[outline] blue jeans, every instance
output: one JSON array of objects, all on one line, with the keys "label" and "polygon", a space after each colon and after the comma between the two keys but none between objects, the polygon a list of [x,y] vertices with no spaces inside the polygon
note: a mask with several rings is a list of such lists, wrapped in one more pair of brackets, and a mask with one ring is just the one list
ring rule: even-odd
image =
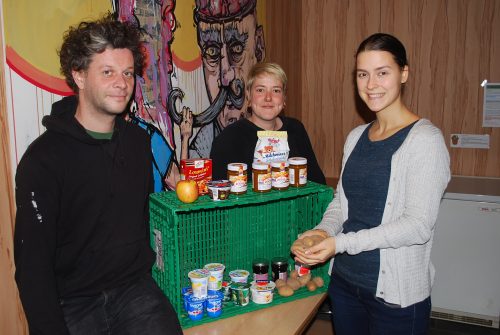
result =
[{"label": "blue jeans", "polygon": [[335,335],[373,335],[386,334],[394,335],[398,334],[405,335],[414,335],[427,334],[428,332],[431,308],[431,301],[430,297],[420,302],[414,304],[403,309],[398,305],[390,304],[381,299],[376,297],[373,292],[363,288],[352,285],[338,276],[332,275],[329,288],[329,292],[332,308],[332,319],[335,331]]},{"label": "blue jeans", "polygon": [[63,299],[60,303],[67,326],[71,334],[91,335],[96,334],[102,335],[121,334],[146,334],[150,335],[169,334],[183,334],[174,309],[166,297],[156,284],[150,274],[148,273],[133,283],[103,292],[99,296]]}]

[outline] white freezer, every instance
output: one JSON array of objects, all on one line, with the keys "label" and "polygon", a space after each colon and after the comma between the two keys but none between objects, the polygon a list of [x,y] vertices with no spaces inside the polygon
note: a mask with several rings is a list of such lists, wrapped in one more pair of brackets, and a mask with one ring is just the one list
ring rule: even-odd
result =
[{"label": "white freezer", "polygon": [[432,317],[498,328],[500,315],[500,178],[453,177],[447,189],[442,201],[436,227],[431,258],[436,270],[436,276],[431,296],[432,302]]}]

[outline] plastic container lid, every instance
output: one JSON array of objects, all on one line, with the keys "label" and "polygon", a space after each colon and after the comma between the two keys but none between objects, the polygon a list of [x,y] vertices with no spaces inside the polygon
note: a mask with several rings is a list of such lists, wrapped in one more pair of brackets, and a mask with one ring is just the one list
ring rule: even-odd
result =
[{"label": "plastic container lid", "polygon": [[307,159],[302,157],[292,157],[288,159],[288,163],[294,165],[306,165],[307,163]]},{"label": "plastic container lid", "polygon": [[280,161],[282,162],[273,162],[271,163],[271,167],[276,168],[288,167],[289,165],[289,163],[284,161]]},{"label": "plastic container lid", "polygon": [[223,264],[219,263],[209,263],[205,265],[204,268],[205,269],[209,271],[224,271],[225,267]]},{"label": "plastic container lid", "polygon": [[193,270],[188,273],[188,277],[194,279],[199,279],[208,278],[209,276],[210,275],[208,270],[204,269],[195,269],[197,270]]},{"label": "plastic container lid", "polygon": [[231,163],[227,165],[227,169],[230,171],[232,171],[239,172],[240,170],[244,171],[247,170],[247,164],[243,163]]},{"label": "plastic container lid", "polygon": [[252,165],[253,170],[254,169],[261,170],[267,170],[269,168],[269,164],[261,162],[256,162],[252,163]]}]

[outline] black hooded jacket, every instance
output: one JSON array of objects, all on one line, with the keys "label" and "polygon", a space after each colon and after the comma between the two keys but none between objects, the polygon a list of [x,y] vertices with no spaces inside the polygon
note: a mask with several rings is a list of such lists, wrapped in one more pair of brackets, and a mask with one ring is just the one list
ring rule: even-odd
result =
[{"label": "black hooded jacket", "polygon": [[150,270],[154,257],[149,241],[148,198],[153,186],[150,141],[142,129],[117,117],[112,140],[98,140],[90,137],[74,116],[78,101],[73,95],[53,104],[51,115],[44,117],[43,124],[48,130],[30,145],[19,164],[16,176],[16,197],[17,209],[14,246],[16,270],[15,276],[29,325],[31,334],[63,334],[67,332],[60,306],[60,300],[71,297],[93,296],[102,291],[133,281]]}]

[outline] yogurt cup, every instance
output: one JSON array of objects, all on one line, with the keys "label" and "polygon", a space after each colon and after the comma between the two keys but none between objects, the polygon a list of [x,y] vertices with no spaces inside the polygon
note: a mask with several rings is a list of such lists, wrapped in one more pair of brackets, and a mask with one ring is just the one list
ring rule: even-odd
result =
[{"label": "yogurt cup", "polygon": [[186,300],[187,310],[188,316],[191,320],[195,321],[199,320],[203,318],[204,306],[205,306],[206,298],[198,298],[193,296],[189,296]]},{"label": "yogurt cup", "polygon": [[271,281],[267,283],[260,283],[252,282],[251,287],[251,297],[253,302],[257,304],[267,304],[272,302],[273,300],[273,292],[275,288],[275,283]]},{"label": "yogurt cup", "polygon": [[204,269],[197,269],[189,272],[188,275],[191,281],[192,285],[193,296],[197,298],[206,298],[208,289],[208,285],[209,271]]},{"label": "yogurt cup", "polygon": [[216,293],[208,295],[207,299],[206,304],[207,315],[210,317],[215,318],[220,316],[222,312],[222,307],[223,307],[222,303],[223,301],[224,295],[222,292],[218,291]]},{"label": "yogurt cup", "polygon": [[249,304],[250,296],[250,284],[246,283],[241,283],[237,282],[231,284],[231,293],[232,299],[236,305],[243,306],[245,306]]},{"label": "yogurt cup", "polygon": [[249,274],[249,272],[245,270],[234,270],[229,273],[230,279],[231,277],[231,282],[236,283],[247,283]]},{"label": "yogurt cup", "polygon": [[209,193],[208,191],[210,198],[215,201],[226,200],[229,196],[231,188],[231,182],[227,180],[219,180],[215,181],[212,181],[207,184]]},{"label": "yogurt cup", "polygon": [[208,290],[215,291],[219,291],[222,287],[223,275],[225,267],[223,264],[219,263],[209,263],[204,266],[204,269],[209,271],[208,288]]},{"label": "yogurt cup", "polygon": [[193,293],[192,288],[193,287],[183,287],[181,293],[182,291],[183,300],[184,304],[183,305],[185,310],[187,311],[188,308],[187,303],[188,297],[192,296]]}]

